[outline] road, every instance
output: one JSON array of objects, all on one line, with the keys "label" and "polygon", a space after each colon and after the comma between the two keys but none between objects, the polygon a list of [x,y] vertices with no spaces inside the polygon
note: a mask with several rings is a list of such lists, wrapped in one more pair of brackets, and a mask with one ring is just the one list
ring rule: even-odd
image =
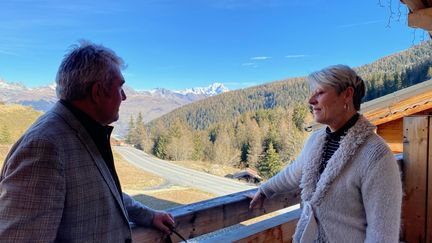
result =
[{"label": "road", "polygon": [[255,186],[248,185],[244,183],[234,180],[190,169],[175,165],[175,164],[164,161],[149,155],[140,150],[130,147],[114,146],[115,150],[126,160],[130,163],[144,170],[163,177],[171,183],[195,188],[212,193],[219,196],[255,188]]}]

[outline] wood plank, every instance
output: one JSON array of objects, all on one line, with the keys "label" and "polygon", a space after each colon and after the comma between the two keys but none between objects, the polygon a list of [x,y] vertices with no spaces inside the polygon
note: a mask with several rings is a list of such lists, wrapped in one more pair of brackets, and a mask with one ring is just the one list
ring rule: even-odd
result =
[{"label": "wood plank", "polygon": [[425,201],[426,203],[426,175],[427,169],[426,165],[428,149],[429,116],[412,116],[404,118],[404,153],[403,157],[404,165],[403,178],[404,194],[402,212],[402,226],[401,239],[407,242],[425,242],[426,212]]},{"label": "wood plank", "polygon": [[427,171],[428,176],[427,177],[427,212],[426,216],[427,220],[426,225],[426,242],[432,242],[432,119],[430,116],[429,119],[429,151],[428,155],[429,155],[427,163],[428,170]]},{"label": "wood plank", "polygon": [[402,2],[406,4],[408,8],[412,11],[414,11],[418,9],[421,9],[426,7],[421,0],[402,0]]},{"label": "wood plank", "polygon": [[292,242],[292,235],[294,234],[296,225],[301,213],[301,209],[295,209],[295,210],[275,216],[271,218],[263,220],[253,224],[246,225],[242,225],[238,228],[224,233],[219,235],[205,240],[206,243],[234,242],[237,243],[264,242]]},{"label": "wood plank", "polygon": [[[421,105],[415,106],[411,108],[407,108],[406,110],[387,115],[383,117],[380,117],[371,119],[371,121],[374,125],[378,125],[395,120],[401,118],[412,115],[427,109],[431,109],[432,107],[432,102],[431,102]],[[366,113],[365,115],[369,120],[369,117]]]},{"label": "wood plank", "polygon": [[388,123],[382,124],[377,127],[377,134],[381,136],[386,142],[394,154],[395,153],[399,153],[403,152],[403,121],[402,119],[398,119]]},{"label": "wood plank", "polygon": [[[252,218],[293,205],[298,204],[300,200],[300,191],[295,191],[275,196],[272,200],[266,200],[262,209],[258,209],[248,210],[250,199],[244,195],[248,193],[255,193],[257,189],[253,189],[246,191],[232,194],[200,202],[179,207],[168,210],[174,217],[176,222],[176,230],[183,236],[188,239],[239,223]],[[152,229],[140,227],[133,228],[133,242],[165,242],[165,236],[161,233]],[[178,237],[173,235],[172,238],[173,242],[178,242],[181,240]]]},{"label": "wood plank", "polygon": [[380,128],[378,129],[391,130],[398,130],[402,131],[403,129],[403,118],[395,120],[392,121],[378,126]]},{"label": "wood plank", "polygon": [[388,143],[389,146],[392,152],[392,153],[396,154],[394,153],[402,153],[403,151],[403,144],[401,143]]},{"label": "wood plank", "polygon": [[424,9],[420,9],[408,14],[408,26],[416,28],[421,28],[427,31],[432,31],[432,8],[426,8]]}]

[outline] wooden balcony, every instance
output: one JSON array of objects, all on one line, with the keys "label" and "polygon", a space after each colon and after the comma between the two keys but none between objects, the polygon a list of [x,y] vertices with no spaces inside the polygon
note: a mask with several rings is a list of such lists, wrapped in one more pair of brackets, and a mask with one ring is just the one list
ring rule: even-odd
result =
[{"label": "wooden balcony", "polygon": [[[254,193],[256,189],[241,192],[167,210],[175,217],[177,231],[188,240],[196,238],[198,242],[291,242],[295,227],[301,212],[298,206],[300,199],[299,191],[295,191],[284,194],[278,195],[270,200],[266,200],[263,209],[248,210],[250,199],[244,195]],[[403,153],[395,156],[401,169],[404,192],[402,215],[402,225],[400,239],[404,242],[432,242],[432,121],[431,116],[413,116],[404,118],[404,140]],[[166,236],[156,230],[136,227],[133,231],[133,238],[135,242],[166,242]],[[205,239],[199,240],[204,235],[231,226],[231,229]],[[297,205],[297,208],[278,213],[273,213],[277,210]],[[173,242],[181,242],[180,238],[173,234],[171,238]],[[270,216],[263,219],[256,218],[270,213]]]}]

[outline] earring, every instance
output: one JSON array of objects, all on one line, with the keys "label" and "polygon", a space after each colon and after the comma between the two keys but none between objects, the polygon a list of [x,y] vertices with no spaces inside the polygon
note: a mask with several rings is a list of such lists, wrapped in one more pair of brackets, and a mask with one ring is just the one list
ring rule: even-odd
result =
[{"label": "earring", "polygon": [[344,110],[347,111],[348,110],[348,106],[345,102],[344,106]]}]

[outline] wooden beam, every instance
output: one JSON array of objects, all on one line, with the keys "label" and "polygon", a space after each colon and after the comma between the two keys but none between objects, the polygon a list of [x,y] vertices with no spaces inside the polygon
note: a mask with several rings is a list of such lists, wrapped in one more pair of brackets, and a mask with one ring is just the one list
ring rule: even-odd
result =
[{"label": "wooden beam", "polygon": [[295,210],[285,213],[257,222],[253,224],[245,225],[240,225],[239,228],[234,229],[214,237],[205,240],[206,243],[210,243],[233,242],[237,243],[258,242],[288,242],[292,241],[292,236],[295,231],[296,224],[301,214],[301,209],[295,209]]},{"label": "wooden beam", "polygon": [[402,206],[402,226],[401,239],[406,242],[425,242],[426,220],[426,195],[427,191],[426,187],[427,179],[428,142],[429,124],[429,116],[412,116],[404,118],[404,149],[403,161],[404,165],[403,178],[404,196]]},{"label": "wooden beam", "polygon": [[[300,192],[296,191],[276,196],[270,200],[266,200],[262,209],[249,210],[250,199],[244,195],[249,193],[254,194],[257,189],[253,189],[246,191],[232,194],[200,202],[179,207],[168,210],[174,217],[176,222],[176,230],[187,239],[193,238],[210,232],[236,224],[255,217],[281,209],[293,205],[298,204],[300,199]],[[165,236],[161,233],[152,229],[140,227],[133,228],[133,242],[164,242]],[[180,240],[176,235],[171,235],[173,242],[179,242]]]},{"label": "wooden beam", "polygon": [[[300,217],[301,211],[299,208],[295,213],[298,214],[293,217],[289,219],[285,219],[278,225],[274,227],[250,236],[240,240],[236,241],[236,243],[240,243],[263,242],[291,242],[293,241],[292,237],[294,234],[299,217]],[[265,222],[258,226],[255,227],[258,229],[270,225],[278,219],[275,219],[270,222]],[[252,227],[251,231],[255,230]]]},{"label": "wooden beam", "polygon": [[412,12],[408,14],[408,26],[416,28],[421,28],[427,31],[432,31],[432,8],[426,8],[422,9],[419,9]]},{"label": "wooden beam", "polygon": [[402,0],[402,2],[406,4],[409,9],[409,10],[414,11],[419,10],[417,9],[422,9],[426,7],[421,0]]},{"label": "wooden beam", "polygon": [[432,109],[432,102],[428,102],[430,103],[421,104],[417,106],[410,107],[403,111],[399,111],[382,117],[370,119],[370,114],[364,114],[366,118],[367,118],[375,125],[379,125],[408,116],[421,112],[425,110]]},{"label": "wooden beam", "polygon": [[426,227],[426,242],[432,242],[432,119],[430,116],[429,118],[429,145],[428,152],[427,177],[427,197],[426,220],[427,218]]}]

